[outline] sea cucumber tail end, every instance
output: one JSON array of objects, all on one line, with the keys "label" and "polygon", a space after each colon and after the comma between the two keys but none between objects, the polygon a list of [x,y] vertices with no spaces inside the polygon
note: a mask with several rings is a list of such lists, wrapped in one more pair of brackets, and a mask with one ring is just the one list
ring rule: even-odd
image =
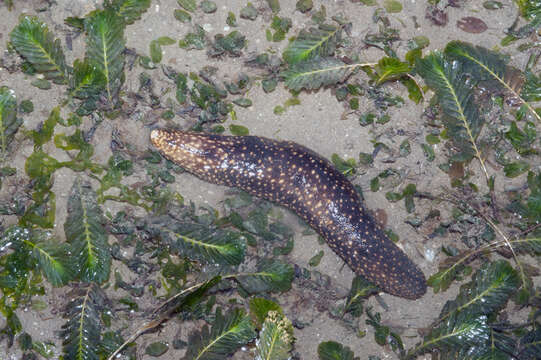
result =
[{"label": "sea cucumber tail end", "polygon": [[425,295],[427,291],[427,282],[424,274],[417,265],[415,265],[404,253],[404,258],[395,273],[391,275],[391,281],[384,283],[383,289],[390,294],[412,300],[418,299]]}]

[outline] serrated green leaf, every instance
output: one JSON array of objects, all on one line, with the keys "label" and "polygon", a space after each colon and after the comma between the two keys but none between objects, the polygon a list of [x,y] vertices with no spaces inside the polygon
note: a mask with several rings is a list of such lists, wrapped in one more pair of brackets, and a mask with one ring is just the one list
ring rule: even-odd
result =
[{"label": "serrated green leaf", "polygon": [[104,225],[105,221],[101,209],[98,205],[96,199],[96,195],[89,184],[83,183],[78,177],[74,182],[67,204],[68,211],[68,215],[64,224],[64,229],[67,241],[72,245],[73,253],[77,267],[78,278],[85,282],[92,282],[101,283],[108,280],[109,276],[111,261],[111,255],[106,232]]},{"label": "serrated green leaf", "polygon": [[3,233],[0,239],[0,249],[5,249],[8,247],[19,253],[23,257],[29,260],[32,258],[36,260],[35,262],[27,261],[25,266],[30,266],[28,270],[41,271],[53,286],[60,286],[66,284],[73,276],[72,268],[69,254],[70,250],[69,244],[52,242],[46,233],[17,226],[12,226]]},{"label": "serrated green leaf", "polygon": [[445,55],[454,60],[460,60],[464,62],[464,70],[469,72],[473,76],[481,80],[491,79],[489,78],[498,79],[502,83],[506,83],[503,81],[506,71],[506,60],[501,54],[494,52],[480,46],[475,46],[466,42],[456,41],[451,41],[446,46],[444,50]]},{"label": "serrated green leaf", "polygon": [[153,220],[153,231],[159,232],[162,238],[169,242],[173,248],[180,253],[194,260],[202,261],[213,264],[230,265],[239,265],[244,259],[246,247],[246,241],[243,235],[237,232],[223,230],[203,222],[199,222],[188,218],[180,220],[172,219],[168,217]]},{"label": "serrated green leaf", "polygon": [[116,331],[107,331],[103,333],[100,345],[100,349],[99,353],[102,355],[108,354],[107,355],[111,354],[121,346],[124,342],[124,338]]},{"label": "serrated green leaf", "polygon": [[187,360],[212,360],[225,359],[228,355],[233,353],[241,346],[252,340],[255,336],[254,329],[249,317],[245,314],[243,310],[237,308],[229,312],[224,316],[222,313],[221,308],[217,308],[214,321],[211,330],[205,325],[202,330],[192,333],[189,338],[189,346],[184,359]]},{"label": "serrated green leaf", "polygon": [[[510,360],[510,354],[516,354],[516,349],[517,343],[515,339],[511,336],[499,330],[494,327],[491,327],[490,332],[489,345],[484,350],[479,348],[479,355],[476,355],[475,360]],[[517,358],[522,359],[520,356]]]},{"label": "serrated green leaf", "polygon": [[321,58],[318,57],[294,64],[287,70],[280,75],[285,79],[285,84],[289,89],[297,91],[304,89],[311,90],[318,89],[323,86],[333,85],[344,81],[351,73],[354,68],[361,66],[357,64],[349,65],[335,58]]},{"label": "serrated green leaf", "polygon": [[250,309],[250,313],[257,328],[261,328],[262,325],[266,318],[269,311],[275,311],[281,314],[283,314],[281,307],[276,303],[274,301],[263,298],[257,298],[251,298],[249,305]]},{"label": "serrated green leaf", "polygon": [[38,262],[39,267],[49,282],[54,286],[60,286],[64,285],[73,278],[73,265],[70,260],[70,253],[71,249],[68,244],[64,243],[41,242],[39,243],[33,244],[33,255]]},{"label": "serrated green leaf", "polygon": [[347,297],[346,303],[344,307],[344,313],[351,313],[355,317],[360,317],[363,312],[363,301],[370,295],[374,293],[378,292],[378,288],[367,280],[360,276],[356,276],[352,281],[351,289]]},{"label": "serrated green leaf", "polygon": [[432,287],[434,292],[436,293],[447,290],[453,281],[455,281],[457,277],[464,268],[464,265],[462,261],[460,261],[468,256],[468,254],[462,254],[464,255],[454,257],[446,260],[446,264],[440,266],[440,270],[436,273],[431,276],[427,281],[428,286]]},{"label": "serrated green leaf", "polygon": [[59,39],[54,39],[54,35],[49,30],[45,23],[44,23],[36,17],[24,16],[19,24],[14,29],[10,35],[11,42],[17,51],[30,63],[36,71],[44,75],[46,79],[52,80],[56,83],[65,83],[67,80],[67,68],[63,51]]},{"label": "serrated green leaf", "polygon": [[22,119],[17,118],[17,105],[13,90],[3,85],[0,89],[0,158],[3,158],[7,153],[7,149],[12,140],[14,135],[22,123]]},{"label": "serrated green leaf", "polygon": [[530,102],[534,102],[541,101],[541,78],[530,71],[525,71],[525,82],[522,89],[521,95],[525,101]]},{"label": "serrated green leaf", "polygon": [[255,360],[286,360],[290,359],[290,353],[292,349],[292,345],[294,340],[293,335],[293,327],[290,321],[282,314],[280,312],[271,310],[268,313],[267,317],[264,322],[258,338],[256,341],[256,351]]},{"label": "serrated green leaf", "polygon": [[354,360],[354,353],[350,348],[339,343],[334,341],[326,341],[328,342],[323,342],[318,345],[318,355],[320,360]]},{"label": "serrated green leaf", "polygon": [[263,259],[257,266],[257,271],[252,273],[246,273],[235,275],[235,279],[239,282],[243,289],[252,294],[263,292],[281,292],[289,290],[293,279],[294,271],[292,266],[276,260]]},{"label": "serrated green leaf", "polygon": [[328,25],[324,25],[317,28],[312,28],[308,30],[302,30],[293,42],[289,44],[283,54],[284,61],[291,65],[317,57],[324,58],[332,56],[341,40],[342,28]]},{"label": "serrated green leaf", "polygon": [[422,344],[418,345],[416,349],[410,352],[409,357],[413,356],[431,349],[437,348],[445,358],[498,359],[502,353],[513,353],[514,346],[514,340],[506,335],[495,331],[487,324],[487,317],[505,306],[520,284],[518,273],[511,267],[507,261],[500,260],[490,263],[486,263],[476,272],[471,282],[462,286],[455,300],[449,301],[445,304],[437,324],[424,339]]},{"label": "serrated green leaf", "polygon": [[73,75],[70,80],[70,95],[76,98],[82,99],[95,98],[99,95],[99,93],[105,89],[105,78],[102,72],[95,67],[90,65],[87,61],[81,61],[77,58],[74,62]]},{"label": "serrated green leaf", "polygon": [[471,282],[463,286],[456,299],[447,303],[442,312],[441,317],[445,318],[456,312],[466,312],[469,314],[489,314],[504,307],[510,297],[517,289],[520,283],[518,273],[509,265],[508,261],[500,260],[490,263],[486,263],[475,273]]},{"label": "serrated green leaf", "polygon": [[443,121],[449,136],[457,152],[454,159],[464,161],[476,157],[479,161],[484,171],[486,178],[490,178],[486,169],[483,158],[476,142],[484,122],[484,119],[474,101],[474,83],[466,78],[460,63],[449,61],[440,52],[435,52],[422,59],[418,59],[416,63],[416,69],[426,82],[435,92],[440,106],[444,112]]},{"label": "serrated green leaf", "polygon": [[518,162],[513,162],[505,165],[504,168],[504,173],[506,177],[514,178],[526,172],[530,169],[530,164],[524,161],[516,161]]},{"label": "serrated green leaf", "polygon": [[[442,354],[471,351],[470,356],[486,349],[487,343],[490,337],[490,329],[487,323],[487,315],[481,315],[474,316],[462,312],[454,313],[443,321],[437,326],[432,328],[428,335],[425,336],[422,343],[418,345],[408,353],[408,358],[415,358],[415,355],[426,352],[433,349],[437,349]],[[460,357],[453,356],[449,358],[464,358]]]},{"label": "serrated green leaf", "polygon": [[410,72],[410,65],[395,58],[385,57],[378,61],[378,63],[375,67],[376,73],[377,74],[376,83],[379,85],[389,80],[395,80]]},{"label": "serrated green leaf", "polygon": [[100,343],[101,322],[100,324],[101,311],[104,300],[104,295],[101,290],[96,285],[92,284],[86,288],[79,288],[75,290],[75,294],[72,294],[72,299],[67,306],[63,316],[69,320],[62,326],[61,335],[63,339],[63,345],[64,359],[69,360],[99,360],[98,351]]},{"label": "serrated green leaf", "polygon": [[115,10],[116,13],[127,25],[132,24],[137,20],[140,19],[141,15],[147,11],[151,4],[151,0],[113,0],[109,7]]},{"label": "serrated green leaf", "polygon": [[[515,98],[525,105],[540,122],[541,118],[533,108],[521,94],[521,87],[516,84],[522,84],[522,79],[515,79],[523,75],[517,70],[512,69],[507,66],[507,60],[500,54],[489,50],[480,46],[474,46],[465,42],[453,41],[448,43],[444,51],[445,55],[462,61],[470,68],[463,69],[473,76],[480,79],[489,78],[495,80]],[[539,80],[530,77],[529,87],[526,94],[530,98],[532,94],[532,87],[535,88]]]},{"label": "serrated green leaf", "polygon": [[123,51],[125,50],[124,21],[111,9],[94,12],[85,22],[85,31],[87,35],[86,42],[86,59],[90,65],[94,67],[102,73],[105,79],[105,87],[107,99],[112,106],[115,102],[120,88],[124,80],[123,70],[125,61]]}]

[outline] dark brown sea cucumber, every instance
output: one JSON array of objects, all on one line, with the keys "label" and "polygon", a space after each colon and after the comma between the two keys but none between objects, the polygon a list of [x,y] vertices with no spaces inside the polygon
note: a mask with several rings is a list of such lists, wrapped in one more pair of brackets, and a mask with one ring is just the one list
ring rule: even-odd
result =
[{"label": "dark brown sea cucumber", "polygon": [[174,130],[156,129],[151,132],[151,141],[162,154],[188,171],[209,182],[239,188],[253,195],[275,202],[293,211],[306,221],[322,235],[333,250],[356,272],[376,284],[384,291],[394,295],[410,299],[417,299],[425,294],[427,285],[424,274],[386,235],[377,222],[364,210],[359,196],[351,184],[341,172],[337,171],[331,163],[314,152],[294,142],[272,140],[255,136],[230,136]]}]

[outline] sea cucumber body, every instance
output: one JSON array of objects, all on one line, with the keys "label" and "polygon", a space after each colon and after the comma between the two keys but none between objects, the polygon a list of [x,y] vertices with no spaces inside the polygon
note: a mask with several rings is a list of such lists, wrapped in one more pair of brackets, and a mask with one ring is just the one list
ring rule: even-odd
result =
[{"label": "sea cucumber body", "polygon": [[229,136],[173,130],[156,129],[151,132],[152,143],[168,158],[199,177],[209,182],[239,188],[251,194],[277,203],[295,212],[322,235],[333,250],[356,272],[376,284],[384,291],[394,295],[410,299],[417,299],[426,293],[426,281],[423,273],[386,235],[378,224],[364,209],[358,194],[343,174],[336,170],[330,162],[303,146],[292,142],[271,140],[266,138],[253,136]]}]

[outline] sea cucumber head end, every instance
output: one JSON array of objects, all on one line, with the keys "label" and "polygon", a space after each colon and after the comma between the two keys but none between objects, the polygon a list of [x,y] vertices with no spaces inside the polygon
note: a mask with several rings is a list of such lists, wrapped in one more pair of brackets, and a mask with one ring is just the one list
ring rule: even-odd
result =
[{"label": "sea cucumber head end", "polygon": [[163,134],[163,130],[159,129],[153,129],[150,134],[150,137],[153,142],[154,142],[159,139],[162,135]]},{"label": "sea cucumber head end", "polygon": [[150,134],[150,139],[152,144],[166,157],[174,161],[178,161],[182,159],[184,154],[179,146],[184,140],[182,132],[176,132],[171,130],[161,129],[153,129]]},{"label": "sea cucumber head end", "polygon": [[216,159],[216,146],[210,135],[206,134],[187,131],[162,129],[153,129],[150,135],[151,142],[165,157],[188,171],[205,178],[210,181],[214,170],[219,165]]},{"label": "sea cucumber head end", "polygon": [[163,149],[166,144],[169,133],[165,130],[161,129],[153,129],[150,134],[150,138],[152,143],[155,147],[159,149]]}]

